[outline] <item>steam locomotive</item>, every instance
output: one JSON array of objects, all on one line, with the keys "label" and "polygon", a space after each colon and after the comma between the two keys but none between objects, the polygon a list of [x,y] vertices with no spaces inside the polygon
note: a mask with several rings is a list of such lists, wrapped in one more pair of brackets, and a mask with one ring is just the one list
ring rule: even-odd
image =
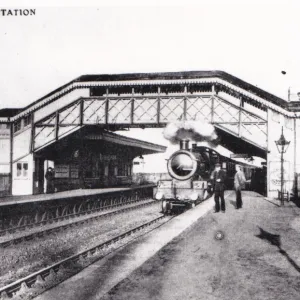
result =
[{"label": "steam locomotive", "polygon": [[[206,199],[213,194],[213,189],[211,175],[214,169],[216,163],[220,163],[222,169],[226,170],[227,178],[225,184],[227,189],[232,189],[235,170],[235,166],[237,162],[227,157],[223,156],[213,149],[208,147],[200,146],[193,144],[191,149],[189,149],[189,140],[182,140],[180,143],[180,150],[173,153],[167,161],[167,166],[168,172],[171,177],[171,180],[160,180],[158,183],[157,190],[155,194],[155,199],[162,201],[162,211],[164,214],[180,209],[193,208],[198,203]],[[247,180],[251,179],[252,173],[256,167],[238,162],[242,167]]]}]

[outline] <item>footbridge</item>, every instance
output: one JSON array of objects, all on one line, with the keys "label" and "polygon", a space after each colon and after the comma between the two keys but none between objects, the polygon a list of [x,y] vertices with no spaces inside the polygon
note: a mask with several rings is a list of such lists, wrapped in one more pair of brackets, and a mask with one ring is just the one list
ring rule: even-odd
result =
[{"label": "footbridge", "polygon": [[295,178],[300,169],[300,160],[296,154],[300,149],[300,102],[288,102],[227,73],[219,71],[195,71],[189,72],[138,74],[102,75],[84,75],[61,87],[17,112],[12,117],[0,118],[0,123],[11,124],[11,130],[7,126],[7,139],[10,140],[11,166],[12,171],[18,162],[26,159],[30,161],[33,169],[35,156],[43,149],[75,132],[84,127],[98,127],[113,131],[128,128],[138,127],[143,128],[164,127],[167,123],[182,120],[196,120],[209,122],[214,125],[220,138],[220,143],[236,153],[247,153],[251,156],[257,156],[267,159],[267,190],[269,196],[275,196],[280,186],[280,157],[275,142],[280,136],[283,127],[285,138],[291,142],[285,156],[284,171],[285,187],[288,191],[296,188]]}]

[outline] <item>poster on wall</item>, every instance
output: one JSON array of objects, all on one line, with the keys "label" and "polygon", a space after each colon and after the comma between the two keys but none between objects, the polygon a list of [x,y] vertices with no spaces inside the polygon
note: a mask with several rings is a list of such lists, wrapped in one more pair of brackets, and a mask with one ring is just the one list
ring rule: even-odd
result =
[{"label": "poster on wall", "polygon": [[68,178],[69,176],[69,165],[55,165],[55,178]]},{"label": "poster on wall", "polygon": [[[279,161],[271,161],[269,165],[270,171],[270,182],[269,191],[277,191],[281,189],[281,162]],[[286,185],[286,183],[290,181],[290,175],[289,171],[290,167],[290,163],[289,161],[285,161],[283,165],[283,169],[284,169],[283,173],[284,183],[284,189]]]}]

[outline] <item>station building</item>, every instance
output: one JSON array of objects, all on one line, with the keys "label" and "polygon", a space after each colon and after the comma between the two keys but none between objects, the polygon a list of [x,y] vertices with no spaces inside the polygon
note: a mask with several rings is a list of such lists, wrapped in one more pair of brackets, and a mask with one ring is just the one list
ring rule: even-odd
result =
[{"label": "station building", "polygon": [[[42,146],[32,154],[30,150],[30,133],[32,129],[32,117],[21,118],[14,126],[8,123],[0,123],[0,146],[1,150],[0,161],[0,196],[15,195],[25,195],[45,193],[47,189],[45,175],[48,167],[53,167],[55,175],[54,180],[54,191],[62,191],[83,188],[96,188],[127,185],[132,183],[133,158],[149,154],[164,152],[167,147],[124,136],[95,126],[91,126],[80,129],[63,138]],[[1,118],[10,118],[23,109],[2,109],[0,113]]]}]

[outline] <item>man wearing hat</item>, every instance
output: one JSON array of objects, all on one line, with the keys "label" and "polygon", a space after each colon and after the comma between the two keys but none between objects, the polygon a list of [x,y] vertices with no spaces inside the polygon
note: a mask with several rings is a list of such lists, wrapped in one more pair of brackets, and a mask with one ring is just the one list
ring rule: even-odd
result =
[{"label": "man wearing hat", "polygon": [[221,210],[224,214],[225,212],[225,204],[224,193],[225,185],[226,173],[225,171],[221,169],[221,167],[220,163],[216,163],[214,172],[212,174],[211,178],[213,181],[214,190],[215,196],[214,195],[215,205],[215,211],[216,213],[220,211],[220,207],[219,198],[221,198]]}]

